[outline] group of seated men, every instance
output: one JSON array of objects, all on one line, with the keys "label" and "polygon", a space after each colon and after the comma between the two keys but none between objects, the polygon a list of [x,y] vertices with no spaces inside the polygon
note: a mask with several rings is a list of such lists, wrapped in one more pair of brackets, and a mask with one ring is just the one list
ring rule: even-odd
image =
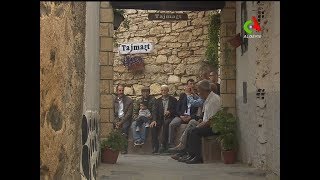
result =
[{"label": "group of seated men", "polygon": [[[189,164],[202,163],[201,148],[201,137],[210,136],[215,134],[209,124],[209,119],[221,108],[220,97],[220,86],[217,82],[218,76],[216,71],[213,71],[196,84],[193,79],[189,79],[184,86],[184,93],[180,93],[179,100],[169,94],[169,88],[166,84],[161,86],[161,96],[157,99],[150,95],[150,87],[143,87],[141,91],[142,97],[136,101],[134,106],[133,100],[124,94],[124,85],[118,85],[116,89],[117,91],[117,96],[114,101],[114,128],[120,130],[127,139],[130,126],[132,130],[134,143],[135,146],[142,146],[145,142],[147,129],[151,130],[153,154],[167,152],[175,152],[172,158],[181,162],[185,162]],[[179,140],[179,144],[175,146],[174,141],[176,134],[176,129],[182,124],[188,124]],[[158,137],[162,127],[162,135],[160,144]]]}]

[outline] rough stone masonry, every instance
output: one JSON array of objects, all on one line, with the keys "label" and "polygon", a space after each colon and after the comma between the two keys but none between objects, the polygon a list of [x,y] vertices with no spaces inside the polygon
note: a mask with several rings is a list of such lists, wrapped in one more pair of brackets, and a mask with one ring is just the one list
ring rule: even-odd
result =
[{"label": "rough stone masonry", "polygon": [[[168,84],[170,89],[170,94],[179,95],[183,90],[182,84],[191,78],[198,80],[199,70],[205,57],[205,53],[208,42],[208,33],[209,15],[217,11],[198,11],[194,12],[186,11],[167,11],[145,10],[125,10],[124,16],[128,22],[128,30],[122,23],[118,30],[115,31],[114,38],[115,43],[114,52],[114,89],[117,83],[125,83],[125,93],[134,98],[141,95],[140,89],[145,85],[150,86],[152,95],[160,95],[160,88],[161,84]],[[153,43],[154,49],[149,54],[135,54],[135,56],[140,56],[144,59],[145,67],[143,73],[133,73],[129,71],[123,66],[122,62],[125,56],[118,53],[118,48],[121,44],[136,43],[142,42],[149,42]],[[148,20],[148,13],[187,13],[189,20]]]},{"label": "rough stone masonry", "polygon": [[62,3],[56,2],[41,2],[40,5],[40,179],[80,179],[80,158],[81,144],[80,140],[83,99],[85,64],[84,44],[85,40],[85,19],[86,7],[85,2],[66,2]]}]

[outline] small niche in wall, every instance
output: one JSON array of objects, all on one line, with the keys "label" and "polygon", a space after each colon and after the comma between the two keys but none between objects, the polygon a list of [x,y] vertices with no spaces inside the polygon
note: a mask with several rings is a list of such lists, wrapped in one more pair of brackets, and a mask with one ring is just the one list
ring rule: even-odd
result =
[{"label": "small niche in wall", "polygon": [[258,10],[258,22],[261,23],[261,20],[264,19],[265,15],[265,12],[262,7],[259,7]]},{"label": "small niche in wall", "polygon": [[265,89],[257,89],[256,96],[257,99],[264,99],[265,93]]},{"label": "small niche in wall", "polygon": [[243,103],[246,104],[247,102],[247,82],[243,82]]}]

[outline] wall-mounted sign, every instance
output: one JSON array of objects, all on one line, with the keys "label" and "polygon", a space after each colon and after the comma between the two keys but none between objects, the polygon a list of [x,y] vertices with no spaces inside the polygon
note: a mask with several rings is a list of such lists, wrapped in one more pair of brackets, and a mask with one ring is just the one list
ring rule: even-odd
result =
[{"label": "wall-mounted sign", "polygon": [[130,43],[128,44],[120,44],[120,46],[118,48],[120,54],[131,54],[146,53],[150,53],[153,49],[153,44],[151,43]]},{"label": "wall-mounted sign", "polygon": [[184,13],[176,13],[172,14],[166,13],[149,13],[148,18],[150,20],[188,20],[188,15]]}]

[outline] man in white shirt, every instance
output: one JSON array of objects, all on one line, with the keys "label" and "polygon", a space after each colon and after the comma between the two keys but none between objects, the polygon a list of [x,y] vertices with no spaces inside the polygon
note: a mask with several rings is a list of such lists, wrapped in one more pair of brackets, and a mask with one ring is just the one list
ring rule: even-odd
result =
[{"label": "man in white shirt", "polygon": [[190,133],[187,139],[187,151],[189,155],[189,157],[185,158],[186,160],[185,162],[189,164],[201,163],[202,161],[201,150],[201,137],[211,136],[215,134],[214,133],[211,128],[209,123],[209,119],[215,115],[221,108],[221,106],[220,97],[211,90],[211,88],[210,81],[206,80],[203,80],[199,82],[198,90],[199,88],[199,96],[203,99],[205,100],[203,104],[203,110],[204,114],[202,122],[200,123],[194,128],[190,130]]}]

